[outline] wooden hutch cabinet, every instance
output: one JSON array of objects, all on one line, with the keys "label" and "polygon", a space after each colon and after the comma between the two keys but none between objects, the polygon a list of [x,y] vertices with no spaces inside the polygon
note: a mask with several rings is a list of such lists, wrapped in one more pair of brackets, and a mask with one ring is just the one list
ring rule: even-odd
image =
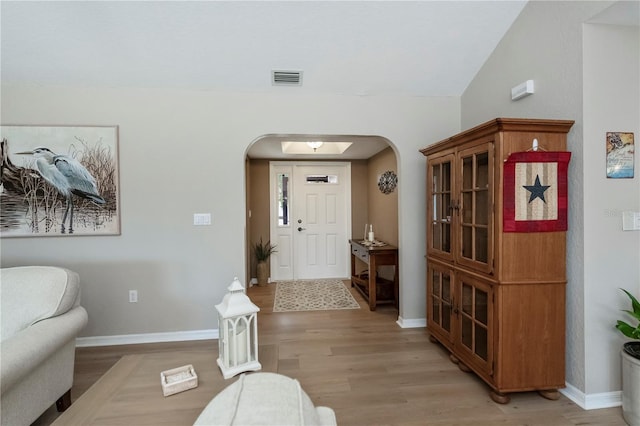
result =
[{"label": "wooden hutch cabinet", "polygon": [[574,121],[498,118],[444,140],[421,150],[427,158],[427,324],[432,342],[439,342],[450,351],[452,360],[464,371],[472,370],[490,386],[492,399],[502,404],[510,401],[508,393],[535,390],[551,400],[559,396],[557,389],[565,386],[565,342],[566,232],[503,232],[503,163],[512,153],[530,150],[535,137],[542,151],[566,151],[566,136]]}]

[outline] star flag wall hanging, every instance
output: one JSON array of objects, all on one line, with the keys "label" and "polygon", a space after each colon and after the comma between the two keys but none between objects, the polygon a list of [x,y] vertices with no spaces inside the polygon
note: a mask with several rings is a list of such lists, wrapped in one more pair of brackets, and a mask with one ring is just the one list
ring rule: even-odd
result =
[{"label": "star flag wall hanging", "polygon": [[510,154],[504,165],[504,186],[503,199],[504,203],[503,220],[503,232],[550,232],[567,230],[567,171],[571,153],[564,152],[529,151]]}]

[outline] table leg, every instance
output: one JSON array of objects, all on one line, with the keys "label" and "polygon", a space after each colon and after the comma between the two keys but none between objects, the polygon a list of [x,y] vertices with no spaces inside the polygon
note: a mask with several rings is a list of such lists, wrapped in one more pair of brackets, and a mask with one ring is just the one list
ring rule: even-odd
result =
[{"label": "table leg", "polygon": [[398,261],[399,263],[397,252],[394,257],[394,294],[395,306],[399,311],[399,266]]},{"label": "table leg", "polygon": [[353,253],[351,256],[351,287],[354,287],[354,283],[353,278],[356,274],[356,261],[355,256]]},{"label": "table leg", "polygon": [[377,294],[376,283],[376,270],[377,272],[376,263],[376,258],[374,254],[369,257],[369,305],[370,311],[376,311],[376,298]]}]

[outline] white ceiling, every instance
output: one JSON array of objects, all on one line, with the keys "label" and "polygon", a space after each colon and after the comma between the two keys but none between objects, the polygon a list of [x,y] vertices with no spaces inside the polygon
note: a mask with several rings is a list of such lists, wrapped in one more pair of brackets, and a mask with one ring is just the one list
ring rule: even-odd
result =
[{"label": "white ceiling", "polygon": [[[160,88],[287,93],[328,93],[350,95],[460,96],[526,4],[527,0],[507,1],[304,1],[56,1],[34,2],[1,0],[0,4],[1,34],[1,83],[114,87]],[[638,0],[618,2],[591,21],[638,26]],[[342,136],[332,138],[354,142],[340,159],[368,158],[388,146],[381,138]],[[269,135],[253,145],[248,155],[253,158],[291,158],[281,153],[280,142],[293,136]],[[302,85],[293,87],[272,86],[271,71],[275,69],[303,71]],[[332,140],[330,135],[295,135],[297,140]],[[307,158],[328,158],[319,151]]]},{"label": "white ceiling", "polygon": [[303,70],[303,85],[294,91],[365,95],[398,94],[413,96],[459,96],[525,5],[526,1],[283,1],[195,1],[23,2],[1,1],[2,80],[6,82],[29,82],[118,87],[162,87],[259,91],[292,91],[291,87],[272,87],[270,79],[271,69]]},{"label": "white ceiling", "polygon": [[625,1],[616,1],[613,5],[607,8],[597,15],[589,20],[588,23],[596,23],[612,25],[635,26],[640,26],[640,1],[636,0]]},{"label": "white ceiling", "polygon": [[[1,22],[1,77],[3,83],[113,87],[160,88],[288,93],[327,93],[353,95],[460,96],[525,5],[526,1],[216,1],[111,1],[31,2],[2,0],[0,4]],[[354,143],[339,159],[368,158],[386,147],[386,141],[379,138],[353,137],[346,139]],[[249,153],[250,158],[293,158],[282,154],[280,147],[284,135],[271,135],[254,144]],[[270,71],[274,70],[302,70],[302,85],[294,87],[272,86]],[[332,158],[318,150],[310,159]],[[307,140],[300,134],[295,139]]]},{"label": "white ceiling", "polygon": [[[98,2],[90,1],[50,2],[0,1],[2,83],[114,87],[161,88],[290,93],[327,93],[357,95],[460,96],[527,2],[521,1],[221,1],[120,1]],[[299,70],[303,72],[302,86],[278,87],[271,84],[272,69]],[[276,137],[254,145],[251,157],[274,157],[280,140]],[[355,145],[346,152],[367,159],[372,153],[359,151]]]},{"label": "white ceiling", "polygon": [[[304,1],[57,1],[35,2],[1,0],[0,4],[1,34],[1,83],[114,87],[160,88],[287,93],[328,93],[350,95],[460,96],[526,4],[527,0],[507,1]],[[293,135],[268,135],[252,146],[248,155],[253,158],[294,158],[281,153],[281,140],[350,140],[353,144],[340,159],[368,158],[386,147],[386,141],[380,138],[361,136]],[[638,0],[618,2],[591,21],[627,25],[638,25]],[[302,70],[302,85],[293,87],[272,86],[271,70]],[[303,157],[316,159],[331,158],[320,151]]]}]

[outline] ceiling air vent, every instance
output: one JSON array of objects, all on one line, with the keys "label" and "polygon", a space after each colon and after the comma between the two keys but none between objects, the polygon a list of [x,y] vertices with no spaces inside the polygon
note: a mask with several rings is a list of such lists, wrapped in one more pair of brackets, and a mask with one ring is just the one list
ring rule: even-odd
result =
[{"label": "ceiling air vent", "polygon": [[272,70],[272,85],[301,85],[302,75],[302,71],[294,71]]}]

